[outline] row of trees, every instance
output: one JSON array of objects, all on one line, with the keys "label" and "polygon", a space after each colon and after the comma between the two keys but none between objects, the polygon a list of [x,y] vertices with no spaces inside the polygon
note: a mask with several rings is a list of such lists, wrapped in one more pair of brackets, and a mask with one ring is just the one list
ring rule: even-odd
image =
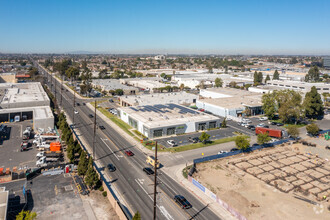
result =
[{"label": "row of trees", "polygon": [[323,116],[324,112],[322,99],[315,86],[313,86],[310,92],[306,93],[304,101],[302,103],[302,97],[299,92],[292,90],[282,90],[278,91],[276,90],[272,93],[264,94],[262,97],[262,108],[266,116],[271,119],[274,119],[276,113],[278,113],[279,117],[284,123],[288,123],[297,122],[298,119],[307,117],[310,118],[317,118]]},{"label": "row of trees", "polygon": [[98,185],[99,185],[99,180],[100,182],[98,175],[94,169],[93,166],[93,161],[92,157],[88,157],[85,151],[83,150],[82,149],[80,145],[77,141],[73,139],[73,135],[66,121],[66,118],[63,112],[59,114],[57,125],[62,132],[62,140],[66,142],[67,146],[67,156],[71,163],[77,164],[76,163],[76,159],[79,158],[78,167],[78,174],[84,176],[86,184],[91,188],[93,188]]}]

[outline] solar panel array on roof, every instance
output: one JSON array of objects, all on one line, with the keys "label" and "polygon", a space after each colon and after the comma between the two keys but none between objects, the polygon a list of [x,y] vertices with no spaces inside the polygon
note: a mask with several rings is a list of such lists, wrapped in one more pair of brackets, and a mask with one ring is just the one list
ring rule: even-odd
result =
[{"label": "solar panel array on roof", "polygon": [[199,114],[199,113],[191,109],[187,108],[186,107],[174,104],[170,104],[162,105],[164,104],[159,104],[157,105],[151,105],[139,106],[138,108],[132,107],[128,107],[131,109],[137,112],[137,111],[144,112],[153,112],[160,113],[164,114],[176,110],[174,109],[178,109],[178,113],[183,114],[189,113],[192,114]]}]

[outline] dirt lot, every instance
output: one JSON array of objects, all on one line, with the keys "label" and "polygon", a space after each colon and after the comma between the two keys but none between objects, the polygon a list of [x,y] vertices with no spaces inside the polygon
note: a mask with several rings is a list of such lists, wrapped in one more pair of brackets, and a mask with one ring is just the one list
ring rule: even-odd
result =
[{"label": "dirt lot", "polygon": [[103,196],[101,192],[99,191],[93,191],[88,195],[90,196],[82,196],[82,200],[89,203],[92,207],[95,215],[98,220],[119,220],[119,218],[115,212],[107,198]]},{"label": "dirt lot", "polygon": [[[193,177],[216,194],[248,219],[330,219],[329,203],[330,191],[330,165],[329,161],[319,158],[315,155],[310,155],[305,153],[305,146],[298,144],[290,146],[280,146],[246,154],[199,164],[197,166],[198,173],[195,173]],[[324,201],[323,196],[328,196]]]}]

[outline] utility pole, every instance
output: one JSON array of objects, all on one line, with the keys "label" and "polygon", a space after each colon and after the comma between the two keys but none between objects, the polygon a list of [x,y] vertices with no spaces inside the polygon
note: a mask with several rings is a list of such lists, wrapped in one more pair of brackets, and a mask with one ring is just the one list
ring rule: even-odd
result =
[{"label": "utility pole", "polygon": [[95,99],[94,110],[94,128],[93,143],[93,158],[95,162],[95,141],[96,137],[95,139],[96,133],[96,110],[97,102]]},{"label": "utility pole", "polygon": [[156,218],[157,200],[156,202],[157,188],[157,168],[158,164],[157,153],[157,142],[156,140],[155,149],[155,161],[154,166],[155,164],[154,169],[154,201],[153,216],[153,220],[157,219]]},{"label": "utility pole", "polygon": [[75,111],[74,113],[75,109],[75,91],[74,89],[74,93],[73,106],[73,119],[72,123],[74,126],[74,119]]},{"label": "utility pole", "polygon": [[62,105],[62,100],[63,96],[62,98],[63,94],[62,95],[63,87],[63,76],[61,76],[61,91],[60,95],[61,93],[60,102],[61,107]]},{"label": "utility pole", "polygon": [[[56,101],[56,96],[57,92],[56,87],[56,81],[58,80],[55,79],[56,75],[56,73],[54,77],[55,83],[54,81],[55,93],[55,99]],[[57,104],[57,101],[56,102]]]}]

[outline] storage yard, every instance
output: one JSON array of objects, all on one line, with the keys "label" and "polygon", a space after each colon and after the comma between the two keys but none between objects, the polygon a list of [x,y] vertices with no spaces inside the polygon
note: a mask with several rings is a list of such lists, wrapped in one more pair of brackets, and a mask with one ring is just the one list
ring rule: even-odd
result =
[{"label": "storage yard", "polygon": [[259,151],[227,158],[205,163],[197,164],[197,168],[198,172],[193,177],[227,203],[248,219],[325,219],[329,218],[330,175],[330,166],[329,161],[306,152],[306,147],[300,144],[295,144],[276,147]]}]

